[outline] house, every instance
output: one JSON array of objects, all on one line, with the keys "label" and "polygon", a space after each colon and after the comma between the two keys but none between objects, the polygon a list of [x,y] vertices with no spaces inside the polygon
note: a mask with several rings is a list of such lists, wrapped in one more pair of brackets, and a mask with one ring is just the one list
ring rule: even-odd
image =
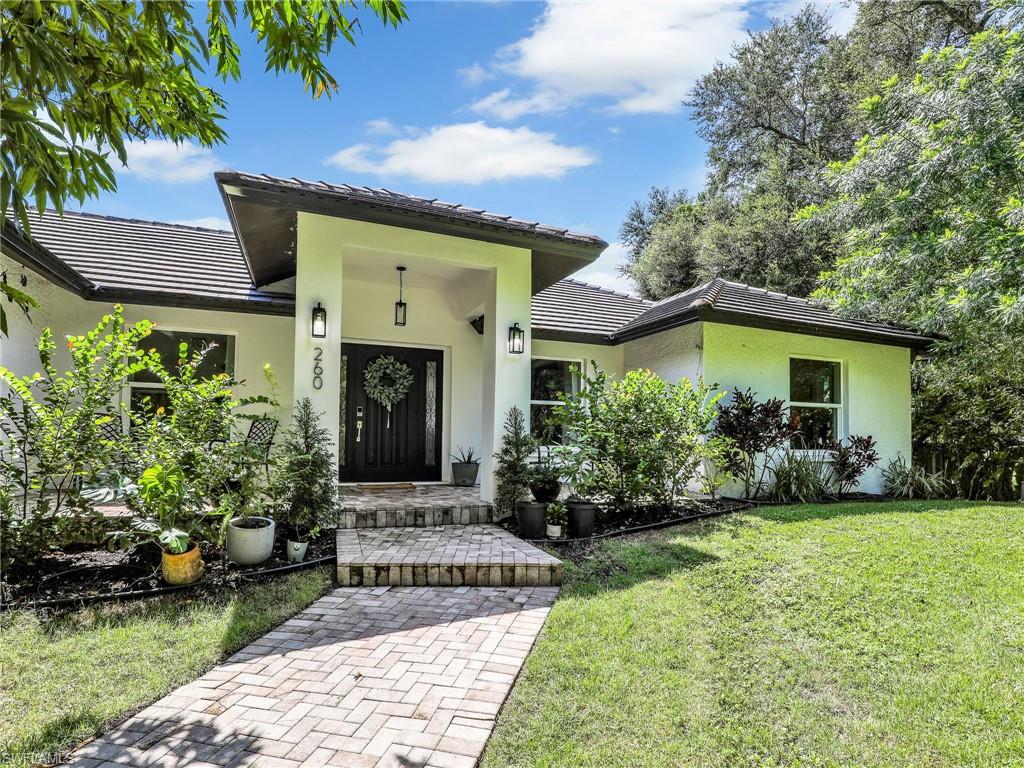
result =
[{"label": "house", "polygon": [[[153,319],[155,347],[174,351],[180,341],[217,342],[209,370],[229,370],[258,392],[265,362],[276,371],[283,404],[309,396],[334,435],[341,482],[447,481],[456,446],[473,446],[482,457],[481,496],[490,500],[494,484],[491,462],[507,411],[516,404],[529,414],[535,432],[551,441],[543,418],[561,392],[580,386],[572,367],[597,365],[613,376],[643,366],[670,380],[700,376],[729,390],[751,387],[763,398],[781,397],[798,418],[808,444],[826,436],[873,435],[883,460],[911,454],[910,362],[930,339],[897,327],[842,318],[803,300],[718,279],[655,304],[572,279],[608,246],[599,238],[455,204],[375,189],[225,171],[216,174],[232,232],[69,212],[62,220],[50,211],[33,224],[31,240],[5,230],[2,267],[12,280],[23,274],[42,309],[13,320],[10,338],[0,340],[0,364],[22,374],[37,370],[34,339],[45,324],[59,334],[85,331],[114,302],[124,303],[128,320]],[[392,357],[412,374],[407,389],[389,410],[367,395],[366,366],[388,383],[395,369],[375,364],[383,355]],[[160,395],[158,382],[139,380],[124,394],[129,403]],[[861,489],[880,490],[878,470],[865,476]]]}]

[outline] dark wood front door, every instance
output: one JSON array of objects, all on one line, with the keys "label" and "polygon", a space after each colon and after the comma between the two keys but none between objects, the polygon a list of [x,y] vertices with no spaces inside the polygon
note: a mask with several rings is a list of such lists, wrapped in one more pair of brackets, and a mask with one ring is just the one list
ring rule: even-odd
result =
[{"label": "dark wood front door", "polygon": [[[342,344],[344,385],[343,394],[344,446],[339,475],[342,482],[436,481],[442,478],[441,434],[443,350],[355,344]],[[390,411],[366,395],[364,374],[367,366],[382,355],[388,355],[409,367],[413,373],[413,381],[406,395]]]}]

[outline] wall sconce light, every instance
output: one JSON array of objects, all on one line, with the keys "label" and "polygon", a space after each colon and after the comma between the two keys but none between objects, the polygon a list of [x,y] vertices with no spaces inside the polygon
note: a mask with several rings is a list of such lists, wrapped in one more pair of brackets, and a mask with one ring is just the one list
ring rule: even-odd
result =
[{"label": "wall sconce light", "polygon": [[325,338],[327,334],[327,315],[326,310],[319,301],[317,305],[312,311],[311,333],[313,338]]},{"label": "wall sconce light", "polygon": [[519,325],[517,321],[509,328],[508,339],[508,352],[511,354],[523,354],[525,349],[525,331]]},{"label": "wall sconce light", "polygon": [[395,326],[405,326],[407,318],[407,305],[403,299],[404,280],[403,279],[406,266],[399,266],[395,268],[399,272],[400,284],[399,300],[395,304],[395,315],[394,322]]}]

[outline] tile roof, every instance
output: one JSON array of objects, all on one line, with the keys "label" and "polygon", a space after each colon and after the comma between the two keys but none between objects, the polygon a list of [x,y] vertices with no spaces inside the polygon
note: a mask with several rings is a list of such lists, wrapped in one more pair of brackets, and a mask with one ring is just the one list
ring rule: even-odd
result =
[{"label": "tile roof", "polygon": [[[32,239],[59,261],[51,274],[89,298],[148,303],[294,314],[294,297],[255,289],[234,232],[66,211],[63,220],[52,210],[32,222]],[[616,344],[697,320],[728,323],[918,347],[929,345],[931,338],[892,325],[841,317],[810,301],[733,282],[717,279],[656,303],[568,278],[539,291],[532,299],[532,325],[538,337]],[[12,241],[5,230],[5,244]]]},{"label": "tile roof", "polygon": [[54,211],[48,210],[40,217],[32,217],[31,238],[85,278],[96,292],[117,294],[124,292],[181,295],[199,299],[246,302],[255,304],[280,303],[292,304],[291,300],[255,289],[233,232],[182,225],[66,211],[63,219]]},{"label": "tile roof", "polygon": [[532,301],[532,326],[534,331],[547,332],[551,336],[591,335],[608,337],[617,329],[651,308],[651,303],[636,297],[612,291],[570,278],[566,278],[536,294]]},{"label": "tile roof", "polygon": [[927,346],[933,339],[894,325],[838,316],[824,307],[809,300],[717,278],[704,284],[658,302],[614,331],[613,340],[624,341],[698,319],[742,324],[837,337],[872,339],[911,346]]},{"label": "tile roof", "polygon": [[574,232],[570,230],[543,224],[456,203],[401,193],[387,189],[281,177],[264,174],[254,174],[231,170],[217,172],[215,176],[219,185],[244,183],[253,184],[264,184],[292,191],[313,194],[350,202],[371,204],[409,213],[479,224],[509,231],[541,236],[588,246],[607,247],[608,243],[595,235]]}]

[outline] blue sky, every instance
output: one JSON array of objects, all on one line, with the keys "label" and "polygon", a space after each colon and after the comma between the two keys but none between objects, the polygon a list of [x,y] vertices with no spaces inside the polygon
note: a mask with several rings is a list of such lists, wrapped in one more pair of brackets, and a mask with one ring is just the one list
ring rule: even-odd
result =
[{"label": "blue sky", "polygon": [[[331,99],[311,100],[297,76],[265,74],[261,51],[243,34],[242,81],[217,87],[227,100],[227,143],[210,149],[158,141],[131,146],[128,171],[118,174],[119,192],[85,204],[84,210],[138,218],[226,227],[225,211],[211,176],[219,168],[388,188],[448,200],[600,235],[614,246],[582,276],[604,286],[629,291],[630,285],[615,270],[624,250],[615,243],[626,209],[652,185],[700,190],[704,176],[704,147],[680,102],[692,84],[751,30],[766,27],[768,16],[789,15],[801,6],[797,0],[764,2],[676,3],[615,2],[565,3],[503,2],[409,3],[410,20],[395,31],[366,16],[357,48],[340,43],[329,58],[342,90]],[[849,24],[850,9],[825,2],[841,28]]]}]

